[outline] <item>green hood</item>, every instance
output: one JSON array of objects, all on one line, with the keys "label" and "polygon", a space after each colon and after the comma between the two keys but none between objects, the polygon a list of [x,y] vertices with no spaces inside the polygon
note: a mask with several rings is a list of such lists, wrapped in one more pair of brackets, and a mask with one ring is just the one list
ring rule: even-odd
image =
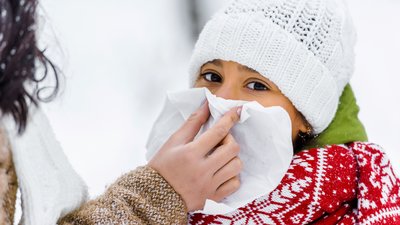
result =
[{"label": "green hood", "polygon": [[340,97],[338,109],[334,118],[330,125],[324,131],[309,142],[303,149],[307,149],[314,148],[323,147],[327,145],[338,144],[343,144],[358,141],[369,141],[364,127],[358,117],[359,107],[356,102],[354,94],[350,85],[348,84],[344,89],[341,97]]}]

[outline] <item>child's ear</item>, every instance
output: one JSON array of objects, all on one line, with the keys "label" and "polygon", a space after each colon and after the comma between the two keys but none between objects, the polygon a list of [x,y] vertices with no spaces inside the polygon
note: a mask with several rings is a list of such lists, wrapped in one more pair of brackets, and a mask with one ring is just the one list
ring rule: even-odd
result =
[{"label": "child's ear", "polygon": [[301,133],[307,133],[308,129],[306,124],[303,122],[302,122],[300,126],[300,129],[299,129]]},{"label": "child's ear", "polygon": [[299,117],[300,121],[299,130],[301,133],[307,134],[311,134],[312,132],[312,128],[311,126],[307,121],[304,116],[300,113],[299,112]]}]

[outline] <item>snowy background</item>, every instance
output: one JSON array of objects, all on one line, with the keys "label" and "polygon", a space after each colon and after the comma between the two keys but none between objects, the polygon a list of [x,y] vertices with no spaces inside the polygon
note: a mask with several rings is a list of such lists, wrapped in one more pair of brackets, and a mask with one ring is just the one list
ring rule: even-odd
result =
[{"label": "snowy background", "polygon": [[[45,106],[56,134],[73,166],[87,183],[92,197],[99,194],[120,175],[146,162],[144,157],[146,140],[152,125],[162,107],[166,91],[186,89],[188,83],[186,68],[197,32],[212,13],[222,5],[226,0],[97,0],[42,0],[40,42],[43,47],[47,47],[49,56],[61,67],[65,77],[65,82],[62,95],[55,101]],[[352,82],[361,110],[360,116],[366,127],[370,140],[383,146],[389,155],[396,170],[400,174],[400,42],[400,0],[348,0],[355,24],[358,30],[358,37],[356,71]]]}]

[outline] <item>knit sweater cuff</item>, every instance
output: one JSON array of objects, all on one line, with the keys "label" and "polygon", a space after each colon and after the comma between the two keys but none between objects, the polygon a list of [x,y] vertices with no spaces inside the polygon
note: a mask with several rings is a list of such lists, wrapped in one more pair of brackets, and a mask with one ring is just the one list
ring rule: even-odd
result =
[{"label": "knit sweater cuff", "polygon": [[186,207],[182,199],[161,175],[149,167],[140,167],[128,173],[119,178],[115,183],[111,185],[105,193],[97,198],[86,203],[76,210],[60,220],[58,224],[62,225],[95,224],[148,224],[152,225],[187,224],[187,212]]},{"label": "knit sweater cuff", "polygon": [[136,211],[139,212],[139,218],[140,214],[147,217],[150,211],[153,211],[157,216],[156,221],[162,221],[167,224],[176,224],[187,220],[187,210],[186,205],[182,198],[164,178],[155,170],[148,166],[142,166],[144,167],[139,167],[135,170],[123,176],[117,181],[115,185],[131,190],[133,192],[140,193],[141,197],[145,199],[146,204],[135,204]]}]

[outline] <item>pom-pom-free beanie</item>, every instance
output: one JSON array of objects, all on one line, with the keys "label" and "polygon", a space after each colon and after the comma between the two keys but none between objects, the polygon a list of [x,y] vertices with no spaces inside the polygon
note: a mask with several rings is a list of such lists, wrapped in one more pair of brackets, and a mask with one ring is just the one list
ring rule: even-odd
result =
[{"label": "pom-pom-free beanie", "polygon": [[276,84],[282,92],[305,117],[312,127],[315,134],[321,133],[331,123],[337,109],[340,95],[353,74],[354,60],[355,31],[346,4],[341,0],[234,0],[215,15],[206,25],[201,33],[194,50],[189,67],[190,79],[192,86],[199,74],[200,67],[211,60],[218,59],[237,62],[255,70]]}]

